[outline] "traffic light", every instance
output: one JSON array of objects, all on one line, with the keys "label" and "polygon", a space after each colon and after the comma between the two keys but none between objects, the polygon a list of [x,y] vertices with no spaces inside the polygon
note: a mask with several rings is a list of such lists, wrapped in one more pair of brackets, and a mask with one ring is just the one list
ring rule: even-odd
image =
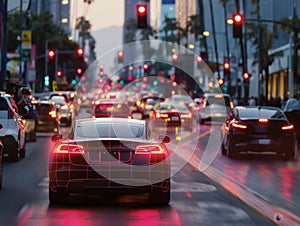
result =
[{"label": "traffic light", "polygon": [[119,63],[123,63],[124,57],[124,51],[120,50],[119,52],[118,50],[118,61]]},{"label": "traffic light", "polygon": [[77,48],[76,51],[76,55],[79,57],[83,57],[84,53],[84,52],[83,48]]},{"label": "traffic light", "polygon": [[228,62],[224,62],[223,67],[224,73],[228,73],[230,70],[230,63]]},{"label": "traffic light", "polygon": [[177,62],[179,57],[178,58],[178,54],[174,53],[172,55],[172,59],[173,63]]},{"label": "traffic light", "polygon": [[48,50],[48,58],[49,60],[53,60],[55,56],[55,51],[53,50]]},{"label": "traffic light", "polygon": [[48,87],[50,85],[49,76],[45,76],[44,79],[44,86]]},{"label": "traffic light", "polygon": [[144,72],[148,72],[149,66],[146,62],[143,66]]},{"label": "traffic light", "polygon": [[83,73],[83,69],[82,68],[78,68],[77,67],[76,72],[78,75],[82,75]]},{"label": "traffic light", "polygon": [[56,72],[57,77],[62,77],[62,73],[63,75],[62,70],[57,70],[57,74]]},{"label": "traffic light", "polygon": [[102,65],[101,64],[99,70],[100,68],[100,76],[103,77],[104,75],[104,66]]},{"label": "traffic light", "polygon": [[201,62],[202,64],[203,60],[201,56],[197,56],[196,58],[197,64],[197,68],[200,68],[201,66]]},{"label": "traffic light", "polygon": [[244,16],[242,14],[238,13],[237,13],[233,15],[233,37],[236,38],[241,38],[242,36],[242,26],[244,22]]},{"label": "traffic light", "polygon": [[224,84],[224,79],[223,78],[219,78],[218,80],[218,84],[221,86],[225,85]]},{"label": "traffic light", "polygon": [[138,4],[136,7],[137,21],[137,28],[139,29],[143,29],[147,28],[147,5],[142,4]]},{"label": "traffic light", "polygon": [[251,76],[248,72],[243,72],[243,80],[244,82],[248,82]]}]

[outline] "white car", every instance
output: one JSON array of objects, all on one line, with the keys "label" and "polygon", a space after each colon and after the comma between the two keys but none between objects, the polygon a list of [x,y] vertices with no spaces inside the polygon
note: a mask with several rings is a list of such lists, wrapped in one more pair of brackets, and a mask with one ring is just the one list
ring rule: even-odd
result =
[{"label": "white car", "polygon": [[17,161],[21,158],[25,157],[26,144],[25,137],[25,127],[24,123],[21,118],[17,112],[18,111],[15,103],[12,97],[4,92],[0,92],[0,139],[4,146],[4,153],[9,155],[8,156],[11,161]]}]

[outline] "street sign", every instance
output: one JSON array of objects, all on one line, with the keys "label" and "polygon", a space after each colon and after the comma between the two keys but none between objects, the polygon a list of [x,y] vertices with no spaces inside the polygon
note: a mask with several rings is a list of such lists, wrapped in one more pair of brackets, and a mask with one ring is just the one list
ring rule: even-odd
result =
[{"label": "street sign", "polygon": [[31,59],[31,53],[32,39],[32,35],[31,30],[23,30],[22,33],[22,53],[21,58],[25,60],[23,61],[30,61]]}]

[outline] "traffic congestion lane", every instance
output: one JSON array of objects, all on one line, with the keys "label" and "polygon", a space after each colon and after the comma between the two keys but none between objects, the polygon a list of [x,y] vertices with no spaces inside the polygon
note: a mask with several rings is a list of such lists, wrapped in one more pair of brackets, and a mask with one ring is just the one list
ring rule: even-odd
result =
[{"label": "traffic congestion lane", "polygon": [[[52,144],[49,136],[38,134],[38,140],[34,143],[28,143],[28,152],[27,157],[16,163],[5,162],[4,168],[5,172],[5,177],[3,189],[0,193],[0,225],[59,225],[72,224],[76,223],[81,225],[94,224],[124,225],[133,224],[176,225],[199,225],[199,222],[210,225],[225,222],[231,225],[239,225],[243,224],[252,225],[273,225],[270,221],[266,219],[231,195],[226,191],[194,169],[187,165],[172,177],[172,189],[170,205],[165,207],[155,206],[151,206],[145,203],[145,197],[125,197],[116,203],[104,202],[94,197],[74,197],[69,205],[64,205],[50,206],[48,199],[47,165],[48,157],[48,149]],[[172,167],[176,167],[175,163]]]},{"label": "traffic congestion lane", "polygon": [[[287,161],[274,155],[264,154],[248,154],[232,159],[221,155],[220,148],[214,150],[210,150],[211,153],[217,153],[214,161],[210,162],[209,167],[204,173],[225,186],[228,189],[232,190],[232,186],[228,188],[228,181],[235,185],[240,187],[241,191],[244,190],[249,192],[248,195],[253,195],[263,202],[267,204],[271,204],[270,208],[269,217],[273,218],[274,216],[283,215],[299,223],[300,211],[298,189],[300,180],[299,175],[300,168],[298,160]],[[207,154],[206,145],[210,137],[211,133],[217,134],[220,130],[216,129],[219,124],[208,124],[201,127],[201,134],[206,134],[206,136],[202,136],[197,145],[198,149],[194,152],[195,154],[193,159],[195,167],[199,168],[200,162],[202,167],[205,165],[206,161],[204,161]],[[249,202],[248,196],[244,196],[244,201]],[[242,194],[237,194],[233,191],[236,195],[243,196]],[[216,128],[212,129],[212,125]],[[271,208],[275,206],[275,210]]]}]

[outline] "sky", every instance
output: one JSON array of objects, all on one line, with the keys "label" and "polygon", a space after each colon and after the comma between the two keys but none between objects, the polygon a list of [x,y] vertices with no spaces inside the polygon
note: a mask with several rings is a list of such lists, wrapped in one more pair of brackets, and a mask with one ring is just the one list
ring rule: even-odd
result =
[{"label": "sky", "polygon": [[89,5],[82,0],[72,0],[71,3],[71,18],[75,18],[77,17],[84,16],[91,22],[92,26],[92,30],[96,30],[106,28],[112,26],[122,26],[124,21],[124,0],[96,0],[91,4]]}]

